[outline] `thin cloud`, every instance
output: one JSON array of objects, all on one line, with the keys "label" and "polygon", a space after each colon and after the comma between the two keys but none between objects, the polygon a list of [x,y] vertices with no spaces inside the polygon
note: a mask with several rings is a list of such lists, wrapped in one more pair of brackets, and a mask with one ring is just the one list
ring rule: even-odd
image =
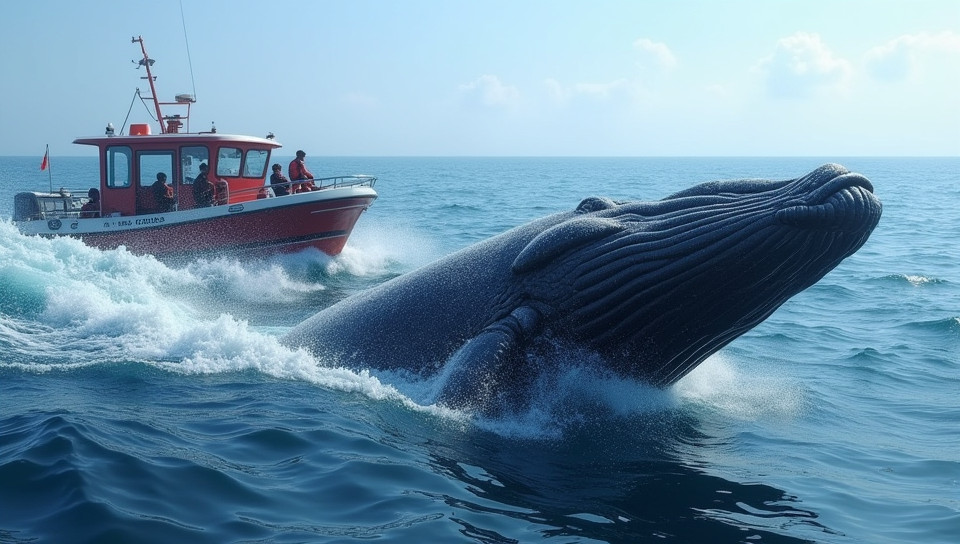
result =
[{"label": "thin cloud", "polygon": [[[640,77],[621,77],[610,81],[602,82],[581,82],[565,85],[555,79],[551,78],[543,80],[547,95],[555,104],[565,105],[580,97],[596,101],[605,101],[625,98],[628,100],[637,94],[637,89],[642,86]],[[678,63],[675,56],[666,44],[652,41],[648,38],[639,38],[633,42],[633,49],[640,52],[640,59],[637,64],[642,68],[654,67],[656,72],[662,72],[675,68]],[[643,76],[649,80],[650,70]]]},{"label": "thin cloud", "polygon": [[953,57],[956,63],[956,57],[960,55],[960,34],[948,31],[933,34],[924,32],[899,36],[883,45],[870,49],[865,56],[865,65],[868,72],[877,79],[888,81],[900,81],[908,78],[917,71],[919,66],[923,64],[925,60],[941,55],[947,55]]},{"label": "thin cloud", "polygon": [[765,76],[768,91],[772,96],[780,98],[802,98],[823,93],[846,92],[852,73],[852,68],[849,62],[835,55],[821,39],[818,34],[799,32],[788,37],[780,39],[773,54],[762,59],[755,68]]},{"label": "thin cloud", "polygon": [[670,49],[666,44],[659,42],[655,42],[647,38],[641,38],[636,40],[633,44],[634,49],[641,52],[645,58],[653,59],[659,67],[669,69],[677,66],[677,59]]},{"label": "thin cloud", "polygon": [[575,99],[582,97],[598,101],[603,101],[628,94],[631,88],[631,82],[623,77],[614,81],[599,83],[578,83],[567,86],[552,78],[544,80],[544,84],[548,96],[555,104],[566,104]]},{"label": "thin cloud", "polygon": [[468,101],[490,107],[510,108],[515,106],[519,103],[520,93],[516,87],[504,84],[497,76],[485,74],[473,81],[459,86],[459,90]]}]

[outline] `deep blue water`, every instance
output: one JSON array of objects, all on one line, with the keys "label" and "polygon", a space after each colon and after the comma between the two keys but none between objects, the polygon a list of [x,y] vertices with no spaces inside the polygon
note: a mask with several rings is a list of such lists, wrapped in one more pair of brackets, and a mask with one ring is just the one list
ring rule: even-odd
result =
[{"label": "deep blue water", "polygon": [[[10,223],[13,192],[49,186],[38,157],[0,157],[0,409],[0,542],[348,542],[366,540],[405,542],[719,542],[954,543],[960,530],[960,159],[830,158],[311,158],[313,172],[377,174],[380,198],[361,219],[343,255],[332,259],[313,252],[254,261],[202,259],[174,266],[121,251],[100,252],[75,241],[21,237]],[[573,355],[555,390],[539,393],[526,413],[493,421],[420,404],[421,390],[359,369],[330,368],[306,353],[281,347],[276,339],[303,318],[356,292],[528,220],[569,208],[591,195],[654,200],[698,182],[745,177],[794,178],[826,162],[838,162],[871,178],[884,205],[882,222],[861,251],[666,391],[594,374]],[[93,183],[96,159],[53,157],[54,186],[87,187]]]}]

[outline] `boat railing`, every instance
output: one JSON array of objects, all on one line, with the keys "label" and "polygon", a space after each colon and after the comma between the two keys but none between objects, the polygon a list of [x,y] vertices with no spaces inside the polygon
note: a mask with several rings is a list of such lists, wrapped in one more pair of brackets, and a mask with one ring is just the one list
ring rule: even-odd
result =
[{"label": "boat railing", "polygon": [[[88,200],[87,189],[72,189],[63,188],[53,193],[40,193],[26,192],[15,195],[15,220],[19,221],[80,218],[81,208]],[[320,178],[315,178],[313,181],[318,190],[360,186],[373,187],[378,178],[368,175],[346,175]],[[271,187],[277,187],[278,185],[265,185],[244,189],[230,190],[230,199],[246,196],[242,201],[267,197]],[[281,184],[278,186],[289,186],[303,183],[301,181]]]},{"label": "boat railing", "polygon": [[367,186],[374,187],[377,178],[369,175],[347,175],[345,176],[339,176],[319,178],[314,180],[315,184],[321,188],[333,188],[355,186]]},{"label": "boat railing", "polygon": [[[318,178],[312,180],[317,190],[323,190],[348,187],[365,186],[373,187],[377,181],[376,177],[368,175],[342,175],[337,176]],[[301,185],[303,181],[292,181],[279,184],[270,184],[242,189],[230,189],[230,195],[231,201],[235,198],[242,200],[250,199],[252,194],[259,198],[263,198],[266,193],[266,189],[282,187],[290,188],[295,185]]]}]

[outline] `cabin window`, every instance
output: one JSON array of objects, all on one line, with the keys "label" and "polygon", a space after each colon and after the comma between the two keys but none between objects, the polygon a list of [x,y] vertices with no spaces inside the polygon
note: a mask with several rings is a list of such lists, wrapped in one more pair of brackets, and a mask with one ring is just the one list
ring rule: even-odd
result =
[{"label": "cabin window", "polygon": [[181,179],[184,184],[192,184],[197,175],[199,175],[199,168],[200,164],[205,163],[209,164],[209,152],[206,146],[190,146],[186,147],[182,147],[180,151],[181,171]]},{"label": "cabin window", "polygon": [[219,149],[218,153],[217,168],[216,173],[218,177],[237,177],[240,173],[240,169],[242,153],[241,149],[237,148],[224,147]]},{"label": "cabin window", "polygon": [[175,180],[173,175],[174,169],[174,155],[173,151],[143,151],[138,153],[139,167],[139,182],[140,186],[148,186],[153,184],[157,179],[158,173],[165,173],[167,184],[173,184]]},{"label": "cabin window", "polygon": [[106,183],[107,187],[117,188],[130,187],[131,179],[132,152],[130,147],[124,146],[112,146],[107,148],[107,178]]},{"label": "cabin window", "polygon": [[269,159],[269,151],[254,149],[247,151],[243,169],[243,177],[264,179],[266,175],[266,170]]}]

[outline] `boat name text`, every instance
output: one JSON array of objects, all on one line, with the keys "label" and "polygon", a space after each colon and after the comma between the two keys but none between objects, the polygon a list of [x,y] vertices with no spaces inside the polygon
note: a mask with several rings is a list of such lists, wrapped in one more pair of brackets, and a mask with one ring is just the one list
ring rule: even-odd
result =
[{"label": "boat name text", "polygon": [[165,217],[150,217],[134,219],[123,219],[107,221],[104,221],[103,226],[106,229],[128,227],[136,225],[137,226],[160,224],[165,223]]}]

